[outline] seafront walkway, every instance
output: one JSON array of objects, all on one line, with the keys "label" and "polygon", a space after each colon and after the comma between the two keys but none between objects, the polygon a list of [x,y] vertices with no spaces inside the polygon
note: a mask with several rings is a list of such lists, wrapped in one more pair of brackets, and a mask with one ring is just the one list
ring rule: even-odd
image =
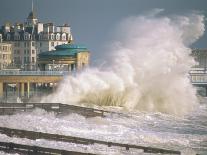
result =
[{"label": "seafront walkway", "polygon": [[1,71],[0,72],[0,97],[7,97],[8,93],[7,93],[9,88],[12,87],[16,88],[15,89],[15,91],[18,95],[16,96],[23,97],[30,97],[30,93],[31,87],[34,89],[38,86],[54,86],[60,81],[65,77],[63,76],[71,75],[75,75],[75,73],[74,72],[62,71],[13,71],[5,70]]},{"label": "seafront walkway", "polygon": [[198,86],[203,86],[207,87],[207,68],[192,68],[192,70],[190,70],[189,75],[190,79],[192,84]]},{"label": "seafront walkway", "polygon": [[[58,82],[60,82],[65,76],[70,75],[75,76],[76,72],[62,71],[25,71],[3,70],[1,71],[0,72],[0,98],[9,98],[7,97],[11,95],[9,94],[15,94],[11,96],[13,96],[22,98],[30,98],[32,94],[34,91],[37,95],[39,91],[40,90],[46,87],[52,89],[54,89]],[[207,96],[207,68],[192,68],[189,72],[189,78],[192,84],[195,86],[204,88]]]}]

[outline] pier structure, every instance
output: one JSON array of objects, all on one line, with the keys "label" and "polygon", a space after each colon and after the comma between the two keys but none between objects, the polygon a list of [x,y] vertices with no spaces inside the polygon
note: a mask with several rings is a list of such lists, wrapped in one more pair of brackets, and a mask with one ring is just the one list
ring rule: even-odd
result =
[{"label": "pier structure", "polygon": [[192,68],[190,72],[189,73],[189,77],[192,84],[193,85],[198,88],[202,88],[204,90],[203,95],[203,96],[207,97],[207,68]]},{"label": "pier structure", "polygon": [[84,46],[70,43],[56,46],[55,50],[43,52],[38,55],[38,62],[37,62],[39,70],[37,71],[26,71],[7,69],[9,70],[0,70],[0,98],[4,98],[7,99],[9,95],[7,90],[12,88],[13,96],[30,99],[31,94],[31,90],[41,94],[41,89],[39,93],[37,88],[45,88],[49,90],[54,89],[58,82],[62,80],[65,75],[73,75],[78,72],[82,71],[84,69],[89,65],[89,61],[90,53],[88,49]]},{"label": "pier structure", "polygon": [[39,86],[51,86],[54,88],[56,84],[64,78],[64,76],[71,74],[72,75],[73,74],[72,72],[62,71],[0,71],[0,98],[7,98],[7,90],[9,86],[14,88],[14,93],[19,97],[24,97],[29,98],[30,96],[30,92],[31,88],[35,89]]}]

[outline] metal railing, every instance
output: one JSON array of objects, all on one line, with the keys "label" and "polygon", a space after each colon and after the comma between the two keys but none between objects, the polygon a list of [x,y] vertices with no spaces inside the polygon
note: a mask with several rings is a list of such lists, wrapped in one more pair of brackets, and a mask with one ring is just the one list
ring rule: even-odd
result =
[{"label": "metal railing", "polygon": [[179,155],[182,153],[179,151],[172,150],[166,149],[153,147],[137,145],[120,143],[113,142],[100,140],[91,139],[78,137],[61,135],[57,134],[53,134],[40,132],[30,131],[26,130],[14,129],[4,127],[0,127],[0,132],[1,134],[5,134],[8,136],[12,137],[12,136],[30,139],[34,140],[39,139],[53,140],[56,141],[66,142],[78,144],[89,145],[99,144],[108,146],[109,147],[115,146],[118,147],[124,148],[127,150],[134,149],[143,150],[143,152],[147,153],[166,154],[175,154]]},{"label": "metal railing", "polygon": [[84,107],[72,105],[63,104],[59,103],[0,103],[0,115],[10,115],[14,114],[18,112],[30,112],[36,108],[38,108],[46,110],[48,112],[54,112],[59,115],[59,114],[63,114],[75,113],[88,117],[94,117],[99,116],[104,117],[105,115],[103,114],[107,113],[111,113],[112,112],[97,109]]},{"label": "metal railing", "polygon": [[92,153],[87,153],[75,151],[71,151],[59,149],[50,148],[37,146],[31,145],[20,144],[8,142],[0,142],[0,150],[3,151],[11,153],[20,153],[22,155],[96,155]]},{"label": "metal railing", "polygon": [[207,84],[207,68],[192,68],[189,72],[189,77],[192,84],[196,85],[196,84],[200,85],[203,84]]},{"label": "metal railing", "polygon": [[74,72],[64,71],[7,71],[3,70],[1,71],[0,72],[0,76],[63,76],[71,74],[74,74]]},{"label": "metal railing", "polygon": [[207,84],[207,74],[203,75],[190,75],[190,79],[192,84]]}]

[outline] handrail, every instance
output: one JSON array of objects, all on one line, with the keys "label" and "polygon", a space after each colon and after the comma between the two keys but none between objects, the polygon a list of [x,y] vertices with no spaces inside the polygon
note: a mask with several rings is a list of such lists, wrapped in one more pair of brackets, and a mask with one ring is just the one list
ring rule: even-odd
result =
[{"label": "handrail", "polygon": [[1,71],[0,72],[0,76],[10,76],[8,75],[13,76],[25,76],[23,75],[27,76],[31,75],[48,76],[46,75],[52,76],[56,75],[58,76],[62,76],[66,75],[73,74],[73,72],[65,71],[7,71],[3,70]]},{"label": "handrail", "polygon": [[0,133],[5,134],[10,137],[13,136],[17,137],[26,138],[34,140],[39,139],[53,140],[57,141],[68,142],[72,143],[89,145],[96,144],[100,144],[105,145],[109,147],[114,146],[125,148],[127,150],[131,149],[130,148],[143,150],[143,152],[148,153],[155,153],[172,154],[176,154],[180,155],[181,153],[182,152],[178,151],[166,149],[151,147],[137,145],[111,142],[109,141],[97,140],[85,138],[71,136],[67,136],[63,135],[46,133],[40,132],[30,131],[26,130],[14,129],[4,127],[0,127]]},{"label": "handrail", "polygon": [[50,148],[37,146],[31,145],[20,144],[8,142],[0,142],[0,150],[7,152],[18,153],[28,154],[39,155],[37,154],[45,155],[49,155],[47,154],[54,155],[70,155],[68,154],[77,155],[94,155],[96,154],[80,152],[76,151],[71,151],[59,149]]},{"label": "handrail", "polygon": [[63,104],[59,103],[0,103],[0,115],[8,115],[15,114],[15,112],[25,112],[33,110],[36,108],[40,108],[45,110],[49,112],[54,112],[58,115],[59,114],[67,114],[72,112],[73,113],[77,113],[84,116],[89,117],[94,117],[99,116],[104,117],[104,113],[113,113],[111,112],[98,109],[91,108],[78,106],[72,105]]}]

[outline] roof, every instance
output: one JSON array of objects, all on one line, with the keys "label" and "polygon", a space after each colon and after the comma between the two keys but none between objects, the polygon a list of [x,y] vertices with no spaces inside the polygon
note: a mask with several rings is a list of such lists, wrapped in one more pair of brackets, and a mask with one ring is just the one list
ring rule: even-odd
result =
[{"label": "roof", "polygon": [[26,18],[29,19],[37,19],[36,15],[35,15],[34,11],[32,11],[28,14],[30,15]]},{"label": "roof", "polygon": [[50,58],[65,57],[69,57],[73,56],[72,57],[76,55],[78,53],[83,52],[87,52],[85,51],[89,52],[87,48],[85,46],[73,44],[61,44],[63,45],[59,45],[55,47],[57,49],[55,50],[43,52],[39,54],[38,55],[40,59],[43,58]]},{"label": "roof", "polygon": [[83,50],[87,50],[87,48],[86,47],[82,45],[72,44],[61,44],[63,45],[59,45],[55,47],[56,50],[65,49],[76,49]]}]

